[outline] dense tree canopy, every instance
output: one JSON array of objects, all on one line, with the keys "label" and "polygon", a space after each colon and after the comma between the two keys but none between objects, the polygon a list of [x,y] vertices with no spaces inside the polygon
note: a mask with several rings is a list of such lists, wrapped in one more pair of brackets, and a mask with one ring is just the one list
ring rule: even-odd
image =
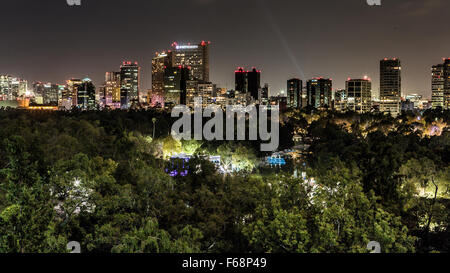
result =
[{"label": "dense tree canopy", "polygon": [[[292,148],[294,135],[301,136],[308,145],[300,160],[290,160],[284,168],[267,168],[261,164],[269,154],[259,152],[259,142],[243,141],[177,141],[170,136],[170,128],[174,121],[167,112],[155,111],[34,112],[15,110],[0,110],[0,252],[67,252],[66,246],[69,241],[80,241],[83,252],[160,253],[229,252],[367,252],[367,242],[379,241],[383,252],[410,252],[449,251],[450,178],[449,157],[450,138],[444,129],[450,118],[448,112],[428,111],[421,116],[406,114],[394,118],[380,114],[365,114],[304,111],[288,111],[282,115],[280,134],[281,149]],[[178,153],[193,157],[185,165],[188,175],[171,177],[167,171],[174,166],[180,168],[169,158]],[[208,160],[209,155],[220,156],[220,168]],[[307,177],[294,174],[293,170],[301,170]],[[154,133],[152,118],[157,118]]]}]

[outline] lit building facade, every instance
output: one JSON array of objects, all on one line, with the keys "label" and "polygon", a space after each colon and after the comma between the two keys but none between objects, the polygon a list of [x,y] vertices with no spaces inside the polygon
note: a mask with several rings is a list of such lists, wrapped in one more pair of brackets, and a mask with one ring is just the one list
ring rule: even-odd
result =
[{"label": "lit building facade", "polygon": [[345,112],[348,110],[347,105],[347,94],[346,89],[337,89],[339,90],[335,90],[333,102],[333,109],[337,110],[335,111]]},{"label": "lit building facade", "polygon": [[12,95],[12,87],[11,89],[12,81],[12,77],[8,75],[0,75],[0,100],[11,100],[10,98]]},{"label": "lit building facade", "polygon": [[444,65],[442,64],[437,64],[439,65],[434,65],[432,68],[432,108],[435,109],[440,108],[444,109],[444,90],[445,84]]},{"label": "lit building facade", "polygon": [[396,58],[390,59],[386,58],[380,61],[380,100],[400,100],[401,98],[402,85],[401,84],[401,71],[402,69],[400,60]]},{"label": "lit building facade", "polygon": [[348,79],[346,82],[346,91],[347,109],[359,113],[365,113],[370,111],[372,107],[372,84],[369,78],[365,77],[364,79]]},{"label": "lit building facade", "polygon": [[174,58],[174,66],[178,66],[189,67],[191,75],[193,79],[205,82],[210,82],[210,42],[203,41],[196,45],[188,43],[172,43]]},{"label": "lit building facade", "polygon": [[95,109],[96,105],[95,95],[96,93],[96,89],[94,85],[90,79],[89,78],[85,78],[84,80],[83,78],[81,85],[78,86],[77,91],[77,107],[84,110],[90,110]]},{"label": "lit building facade", "polygon": [[266,83],[260,90],[261,90],[258,98],[260,104],[265,105],[267,105],[269,101],[269,84]]},{"label": "lit building facade", "polygon": [[78,99],[77,101],[78,91],[79,87],[84,83],[81,79],[76,79],[74,78],[67,81],[67,93],[63,94],[62,98],[63,102],[62,102],[66,109],[70,109],[72,107],[77,107],[78,105]]},{"label": "lit building facade", "polygon": [[446,58],[448,59],[443,59],[444,63],[436,65],[432,67],[432,109],[440,108],[445,109],[450,109],[450,58]]},{"label": "lit building facade", "polygon": [[100,95],[102,101],[105,107],[106,106],[115,109],[120,108],[121,81],[120,80],[120,72],[106,72],[105,75],[105,83],[102,91]]},{"label": "lit building facade", "polygon": [[190,78],[190,69],[186,67],[179,66],[165,69],[164,85],[165,95],[164,93],[165,100],[164,98],[165,103],[168,107],[172,107],[181,104],[186,106],[187,100],[187,83]]},{"label": "lit building facade", "polygon": [[287,81],[287,107],[289,108],[298,109],[302,108],[302,94],[303,82],[299,79],[291,79]]},{"label": "lit building facade", "polygon": [[320,77],[321,78],[315,78],[307,81],[307,105],[311,107],[322,110],[327,109],[331,109],[332,105],[332,79],[328,79]]},{"label": "lit building facade", "polygon": [[120,79],[121,83],[120,94],[120,101],[122,109],[129,109],[133,103],[138,103],[139,101],[140,72],[140,68],[137,62],[133,62],[127,61],[122,64],[120,68]]},{"label": "lit building facade", "polygon": [[450,58],[446,58],[448,59],[444,59],[444,75],[445,79],[444,88],[445,109],[450,110]]},{"label": "lit building facade", "polygon": [[11,81],[11,87],[12,99],[15,99],[19,97],[23,96],[27,94],[28,85],[27,81],[19,78],[12,78]]},{"label": "lit building facade", "polygon": [[152,88],[151,97],[155,96],[164,97],[164,85],[165,69],[173,67],[175,63],[175,59],[174,58],[175,54],[171,50],[166,52],[157,52],[152,60]]}]

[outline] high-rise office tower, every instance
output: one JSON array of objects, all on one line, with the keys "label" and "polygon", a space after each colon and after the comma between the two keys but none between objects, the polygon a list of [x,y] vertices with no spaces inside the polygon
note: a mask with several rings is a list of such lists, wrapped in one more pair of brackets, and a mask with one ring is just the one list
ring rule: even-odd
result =
[{"label": "high-rise office tower", "polygon": [[332,106],[332,79],[325,79],[327,78],[315,78],[307,81],[307,105],[319,109],[330,109]]},{"label": "high-rise office tower", "polygon": [[64,96],[67,92],[67,86],[64,84],[59,84],[57,85],[58,87],[58,106],[63,106],[62,101],[63,103],[63,94]]},{"label": "high-rise office tower", "polygon": [[334,94],[333,103],[333,109],[337,110],[335,111],[340,111],[344,112],[348,110],[347,107],[347,93],[346,89],[337,89],[339,90],[335,90]]},{"label": "high-rise office tower", "polygon": [[213,98],[214,86],[212,83],[200,82],[198,85],[198,92],[199,94],[202,98],[203,108],[207,107],[208,105],[213,104]]},{"label": "high-rise office tower", "polygon": [[347,93],[346,89],[337,89],[339,90],[335,90],[335,92],[334,101],[339,102],[346,101],[347,99]]},{"label": "high-rise office tower", "polygon": [[265,105],[267,105],[269,101],[269,85],[267,82],[261,89],[261,91],[258,99],[260,104]]},{"label": "high-rise office tower", "polygon": [[175,63],[174,55],[172,51],[168,51],[166,52],[157,52],[155,56],[152,60],[152,95],[160,96],[164,96],[164,83],[165,69],[173,67]]},{"label": "high-rise office tower", "polygon": [[120,72],[106,72],[105,75],[105,81],[102,94],[100,95],[101,99],[104,103],[105,106],[116,108],[119,108],[120,100],[121,83],[120,78]]},{"label": "high-rise office tower", "polygon": [[440,108],[445,109],[450,109],[450,58],[443,58],[444,63],[432,66],[432,109]]},{"label": "high-rise office tower", "polygon": [[165,70],[164,84],[165,96],[164,94],[165,100],[165,104],[171,106],[175,106],[181,104],[186,106],[187,100],[187,83],[190,78],[190,69],[182,66],[167,68]]},{"label": "high-rise office tower", "polygon": [[248,91],[247,84],[247,71],[244,70],[244,68],[240,67],[235,71],[235,91],[242,93],[246,93]]},{"label": "high-rise office tower", "polygon": [[444,104],[445,109],[450,110],[450,58],[446,58],[448,59],[444,59],[444,75],[445,79],[444,88],[444,98],[445,106]]},{"label": "high-rise office tower", "polygon": [[370,112],[372,105],[372,85],[371,81],[367,76],[363,79],[349,79],[346,81],[346,85],[347,105],[348,109],[355,112],[361,113]]},{"label": "high-rise office tower", "polygon": [[42,93],[43,99],[43,104],[48,105],[52,104],[53,105],[58,104],[59,85],[50,83],[45,83],[47,84],[43,84],[43,95]]},{"label": "high-rise office tower", "polygon": [[12,78],[11,80],[11,84],[12,96],[14,99],[21,96],[25,95],[27,91],[28,85],[27,81],[19,78]]},{"label": "high-rise office tower", "polygon": [[12,91],[11,87],[12,81],[12,77],[8,75],[0,75],[0,100],[11,100],[11,95]]},{"label": "high-rise office tower", "polygon": [[235,72],[235,90],[239,93],[243,94],[248,92],[254,100],[258,100],[261,87],[261,71],[254,68],[250,71],[245,71],[243,67],[239,67]]},{"label": "high-rise office tower", "polygon": [[186,105],[190,107],[194,107],[194,101],[195,97],[199,97],[201,95],[199,92],[199,84],[198,80],[193,80],[191,79],[186,82]]},{"label": "high-rise office tower", "polygon": [[139,103],[139,95],[140,73],[140,68],[137,62],[126,61],[121,65],[120,70],[121,92],[121,98],[120,100],[122,109],[129,109],[133,103]]},{"label": "high-rise office tower", "polygon": [[401,62],[398,58],[390,59],[386,58],[380,61],[380,100],[401,100]]},{"label": "high-rise office tower", "polygon": [[257,68],[253,68],[252,70],[247,72],[247,78],[248,92],[254,100],[258,100],[258,97],[259,91],[261,87],[261,71],[256,69]]},{"label": "high-rise office tower", "polygon": [[210,74],[209,54],[210,49],[209,48],[211,43],[203,41],[197,45],[193,45],[189,43],[185,43],[181,44],[175,43],[172,44],[174,57],[175,61],[174,66],[190,67],[190,72],[192,77],[197,80],[205,82],[209,82]]},{"label": "high-rise office tower", "polygon": [[432,68],[432,107],[433,109],[440,108],[444,108],[445,101],[444,98],[445,76],[444,75],[444,64],[437,64],[439,65],[434,65]]},{"label": "high-rise office tower", "polygon": [[298,109],[302,108],[302,92],[303,84],[302,80],[294,78],[287,81],[287,107],[290,108]]},{"label": "high-rise office tower", "polygon": [[95,86],[89,78],[85,78],[84,80],[83,78],[81,85],[78,86],[77,91],[77,107],[84,110],[90,110],[95,108],[96,104],[95,98],[96,90]]},{"label": "high-rise office tower", "polygon": [[80,79],[71,79],[67,81],[67,93],[62,96],[63,101],[67,101],[63,104],[65,104],[68,106],[78,106],[78,102],[77,98],[78,94],[78,88],[82,85],[83,81]]},{"label": "high-rise office tower", "polygon": [[48,104],[48,94],[50,93],[51,83],[34,82],[33,85],[34,99],[37,104]]}]

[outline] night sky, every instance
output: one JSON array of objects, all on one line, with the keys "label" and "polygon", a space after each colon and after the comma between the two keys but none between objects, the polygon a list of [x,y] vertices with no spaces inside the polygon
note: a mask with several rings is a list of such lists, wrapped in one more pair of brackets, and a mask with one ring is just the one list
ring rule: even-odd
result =
[{"label": "night sky", "polygon": [[151,60],[156,51],[168,49],[173,41],[198,42],[202,40],[211,41],[211,80],[223,87],[234,88],[234,71],[237,66],[256,67],[262,70],[262,83],[270,83],[272,94],[286,88],[286,80],[291,77],[307,78],[319,76],[330,77],[334,80],[334,88],[343,88],[348,77],[358,78],[367,75],[373,79],[373,90],[378,93],[379,82],[378,73],[379,60],[385,57],[400,57],[403,67],[403,93],[420,93],[429,98],[431,93],[430,72],[431,65],[442,62],[442,57],[450,57],[450,37],[449,20],[450,0],[382,0],[382,7],[369,7],[365,0],[171,0],[82,0],[82,7],[69,7],[64,0],[2,0],[0,7],[0,74],[8,74],[24,78],[30,82],[39,81],[62,83],[73,77],[91,77],[97,86],[102,82],[106,71],[118,70],[122,60],[137,60],[142,66],[142,79],[141,90],[151,88]]}]

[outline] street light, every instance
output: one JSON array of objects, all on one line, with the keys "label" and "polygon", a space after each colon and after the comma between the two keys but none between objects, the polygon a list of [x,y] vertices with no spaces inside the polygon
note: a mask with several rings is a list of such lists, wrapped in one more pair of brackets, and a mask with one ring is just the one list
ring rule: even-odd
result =
[{"label": "street light", "polygon": [[156,118],[152,118],[153,126],[153,139],[155,139],[155,126],[157,119]]}]

